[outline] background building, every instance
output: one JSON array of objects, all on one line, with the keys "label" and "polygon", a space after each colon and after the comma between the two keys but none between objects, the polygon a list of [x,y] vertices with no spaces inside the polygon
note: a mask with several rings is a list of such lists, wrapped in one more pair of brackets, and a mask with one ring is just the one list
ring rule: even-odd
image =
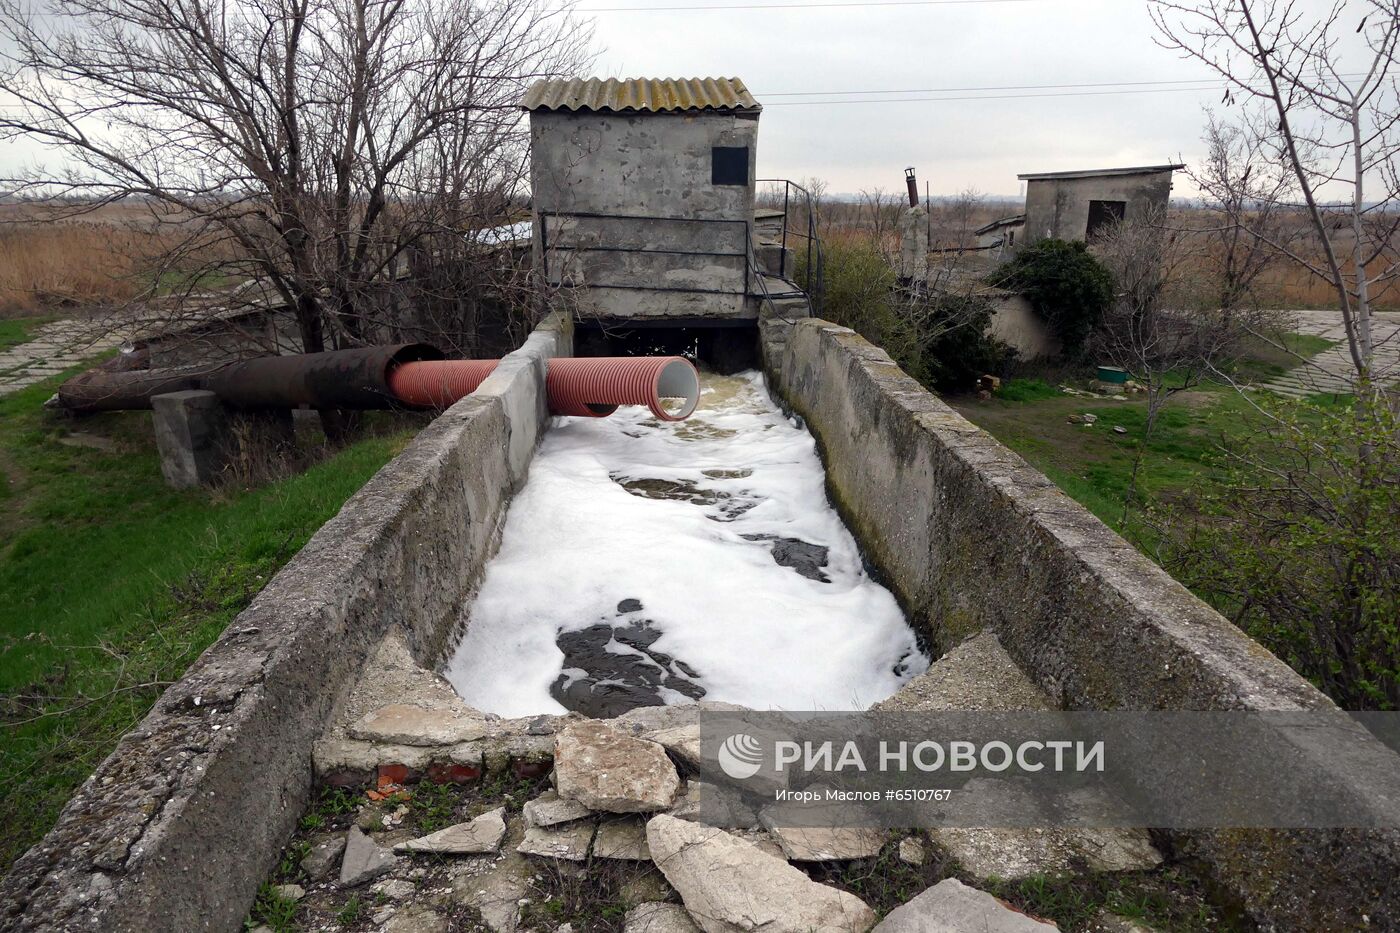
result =
[{"label": "background building", "polygon": [[1092,240],[1096,234],[1118,220],[1142,219],[1155,209],[1165,209],[1169,203],[1173,172],[1185,166],[1177,164],[1155,166],[1018,175],[1027,183],[1024,235],[1016,238],[1023,243],[1032,243],[1039,239]]},{"label": "background building", "polygon": [[549,284],[575,287],[579,317],[606,319],[753,319],[758,305],[748,299],[753,290],[751,225],[754,211],[756,146],[760,106],[738,78],[545,80],[534,83],[521,102],[530,115],[534,264]]}]

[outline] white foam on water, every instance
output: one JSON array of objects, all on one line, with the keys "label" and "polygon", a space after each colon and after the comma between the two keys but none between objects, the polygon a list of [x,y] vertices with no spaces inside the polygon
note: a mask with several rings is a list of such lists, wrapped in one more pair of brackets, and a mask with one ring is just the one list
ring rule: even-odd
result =
[{"label": "white foam on water", "polygon": [[[758,709],[858,710],[888,696],[929,665],[891,593],[864,572],[854,539],[826,498],[823,471],[812,435],[782,414],[769,397],[760,373],[732,377],[705,375],[699,411],[684,423],[661,423],[643,408],[623,408],[607,419],[557,418],[543,439],[524,487],[509,508],[502,544],[469,611],[468,629],[444,674],[469,705],[508,717],[564,711],[548,690],[565,663],[556,635],[616,620],[618,602],[636,598],[661,636],[651,647],[695,669],[706,698]],[[741,536],[770,534],[829,547],[825,584],[776,563],[769,544]],[[733,497],[710,505],[636,496],[617,480],[682,480]],[[750,500],[757,504],[731,521],[723,506]],[[742,478],[715,478],[704,471],[753,471]],[[667,702],[689,702],[685,696],[663,687]]]}]

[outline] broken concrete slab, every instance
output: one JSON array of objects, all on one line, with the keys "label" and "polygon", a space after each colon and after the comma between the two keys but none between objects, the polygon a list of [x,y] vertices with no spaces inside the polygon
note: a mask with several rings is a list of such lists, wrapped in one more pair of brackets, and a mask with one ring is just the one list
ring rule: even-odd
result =
[{"label": "broken concrete slab", "polygon": [[604,820],[598,827],[593,844],[593,857],[619,860],[640,861],[650,860],[650,854],[646,840],[645,823],[640,817],[628,817],[620,819]]},{"label": "broken concrete slab", "polygon": [[762,822],[789,860],[805,862],[840,861],[868,858],[878,855],[887,839],[887,832],[875,829],[855,826],[823,828],[799,827],[784,827],[775,824],[765,817]]},{"label": "broken concrete slab", "polygon": [[321,881],[329,877],[343,854],[346,844],[346,836],[336,835],[313,843],[310,850],[299,863],[300,867],[311,881]]},{"label": "broken concrete slab", "polygon": [[485,717],[461,703],[450,705],[428,705],[408,703],[396,703],[381,707],[366,714],[348,728],[349,738],[372,742],[416,746],[440,746],[453,745],[480,739],[487,734]]},{"label": "broken concrete slab", "polygon": [[614,728],[635,736],[644,736],[649,733],[687,726],[697,726],[702,712],[743,712],[745,707],[717,701],[702,700],[697,702],[673,705],[639,707],[628,711],[610,721]]},{"label": "broken concrete slab", "polygon": [[677,760],[692,771],[699,771],[702,764],[700,726],[696,725],[682,725],[644,733],[642,737],[661,745]]},{"label": "broken concrete slab", "polygon": [[971,877],[980,880],[993,878],[1015,880],[1035,875],[1060,876],[1072,874],[1081,863],[1098,872],[1112,872],[1148,870],[1161,863],[1162,857],[1143,830],[1119,828],[980,828],[936,827],[927,831],[932,842],[958,861]]},{"label": "broken concrete slab", "polygon": [[734,788],[691,779],[688,783],[684,792],[668,812],[675,817],[704,823],[722,828],[751,829],[759,825],[758,816],[754,809],[745,802],[741,794]]},{"label": "broken concrete slab", "polygon": [[875,933],[993,933],[1050,933],[1059,929],[1055,924],[1033,918],[1010,907],[990,894],[967,886],[949,877],[889,913],[875,929]]},{"label": "broken concrete slab", "polygon": [[738,829],[730,830],[730,834],[754,846],[764,853],[776,858],[786,861],[788,857],[781,847],[771,835],[762,829],[755,829],[747,830]]},{"label": "broken concrete slab", "polygon": [[1048,697],[1016,664],[992,632],[983,632],[964,641],[932,664],[927,671],[917,676],[892,696],[871,706],[873,711],[896,712],[927,711],[1015,711],[1048,710],[1053,708]]},{"label": "broken concrete slab", "polygon": [[624,919],[624,933],[698,933],[698,928],[684,907],[668,903],[644,903],[627,912]]},{"label": "broken concrete slab", "polygon": [[505,811],[502,806],[483,814],[470,821],[454,825],[422,837],[394,845],[394,851],[402,853],[413,852],[464,855],[498,851],[506,832]]},{"label": "broken concrete slab", "polygon": [[520,853],[570,861],[584,861],[588,858],[590,845],[596,828],[592,822],[580,821],[551,827],[530,826],[526,828],[524,838],[516,850]]},{"label": "broken concrete slab", "polygon": [[510,820],[507,825],[507,834],[499,856],[469,856],[453,862],[449,869],[451,884],[449,899],[454,903],[468,906],[476,910],[493,933],[513,933],[518,929],[520,920],[520,900],[529,896],[537,866],[515,850],[523,840],[525,830],[523,820]]},{"label": "broken concrete slab", "polygon": [[361,831],[358,826],[352,826],[347,834],[339,881],[342,887],[351,887],[359,885],[384,875],[395,867],[397,860],[391,851],[380,847]]},{"label": "broken concrete slab", "polygon": [[818,883],[795,867],[722,830],[660,814],[647,823],[647,838],[652,857],[667,879],[680,894],[690,916],[708,933],[729,933],[734,930],[764,929],[766,933],[795,933],[813,931],[829,933],[863,933],[873,925],[877,915],[856,896]]},{"label": "broken concrete slab", "polygon": [[539,826],[546,827],[581,819],[591,816],[593,811],[583,804],[573,800],[566,800],[560,797],[556,791],[550,790],[524,804],[523,813],[527,826]]},{"label": "broken concrete slab", "polygon": [[586,721],[572,724],[555,738],[555,783],[560,797],[577,801],[594,810],[623,813],[665,810],[672,805],[680,788],[680,780],[675,768],[660,745],[627,735],[599,722]]}]

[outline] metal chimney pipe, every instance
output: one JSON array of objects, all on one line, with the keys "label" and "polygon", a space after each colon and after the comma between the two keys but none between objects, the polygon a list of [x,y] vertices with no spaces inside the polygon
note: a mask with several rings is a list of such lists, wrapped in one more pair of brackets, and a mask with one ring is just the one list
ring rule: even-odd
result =
[{"label": "metal chimney pipe", "polygon": [[917,183],[914,167],[909,167],[905,169],[908,198],[910,208],[919,207],[919,196]]}]

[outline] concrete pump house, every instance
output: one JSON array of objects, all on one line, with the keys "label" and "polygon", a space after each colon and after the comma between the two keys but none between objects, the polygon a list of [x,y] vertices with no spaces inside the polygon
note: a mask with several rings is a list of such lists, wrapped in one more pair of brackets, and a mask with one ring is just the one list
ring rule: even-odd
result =
[{"label": "concrete pump house", "polygon": [[756,147],[760,106],[738,78],[600,80],[594,79],[536,81],[520,103],[531,119],[534,266],[549,284],[572,286],[580,316],[617,319],[756,318],[758,305],[750,300]]}]

